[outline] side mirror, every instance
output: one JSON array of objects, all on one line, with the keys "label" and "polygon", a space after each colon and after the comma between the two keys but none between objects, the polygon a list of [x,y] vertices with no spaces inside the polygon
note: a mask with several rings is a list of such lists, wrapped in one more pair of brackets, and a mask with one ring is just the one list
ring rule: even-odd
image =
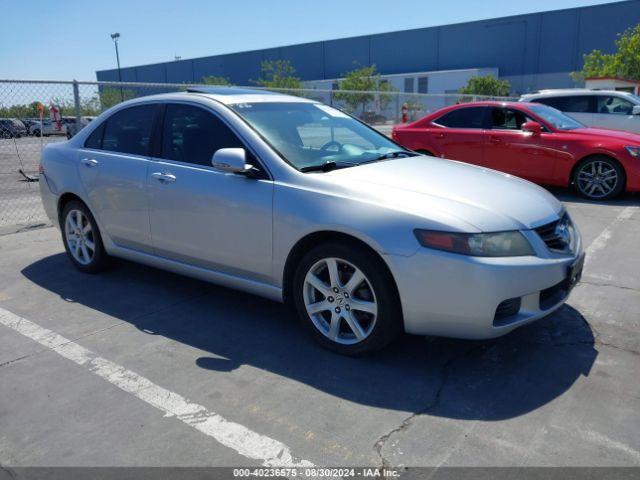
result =
[{"label": "side mirror", "polygon": [[246,151],[242,148],[223,148],[216,151],[213,156],[211,162],[213,167],[224,172],[240,174],[245,173],[251,170],[252,166],[246,163]]},{"label": "side mirror", "polygon": [[535,135],[539,135],[542,131],[542,126],[538,122],[530,121],[529,122],[525,122],[521,127],[522,131],[532,133],[535,137]]},{"label": "side mirror", "polygon": [[634,105],[632,109],[632,115],[640,115],[640,105]]}]

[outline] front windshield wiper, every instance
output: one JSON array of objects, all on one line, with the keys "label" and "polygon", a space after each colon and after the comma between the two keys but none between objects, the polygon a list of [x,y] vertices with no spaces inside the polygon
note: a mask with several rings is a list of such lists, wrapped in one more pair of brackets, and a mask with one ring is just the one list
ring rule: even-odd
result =
[{"label": "front windshield wiper", "polygon": [[304,173],[309,172],[317,172],[319,171],[324,172],[328,172],[337,168],[345,168],[357,165],[358,164],[352,163],[342,162],[338,163],[334,161],[328,161],[321,164],[313,165],[300,168],[300,171]]},{"label": "front windshield wiper", "polygon": [[396,151],[389,152],[381,154],[374,158],[360,162],[359,161],[358,165],[375,162],[387,159],[396,158],[403,156],[410,157],[420,155],[417,153],[404,150],[398,150]]}]

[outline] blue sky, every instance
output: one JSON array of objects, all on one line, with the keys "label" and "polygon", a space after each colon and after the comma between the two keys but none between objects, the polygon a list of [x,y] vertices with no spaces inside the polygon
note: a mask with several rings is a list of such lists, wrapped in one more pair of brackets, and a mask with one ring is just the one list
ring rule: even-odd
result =
[{"label": "blue sky", "polygon": [[115,55],[110,33],[121,32],[120,49],[122,67],[173,60],[175,55],[187,58],[373,33],[455,23],[532,12],[606,3],[611,0],[537,0],[533,1],[475,0],[394,0],[209,0],[155,0],[84,0],[3,0],[0,22],[0,78],[95,80],[95,70],[115,68]]}]

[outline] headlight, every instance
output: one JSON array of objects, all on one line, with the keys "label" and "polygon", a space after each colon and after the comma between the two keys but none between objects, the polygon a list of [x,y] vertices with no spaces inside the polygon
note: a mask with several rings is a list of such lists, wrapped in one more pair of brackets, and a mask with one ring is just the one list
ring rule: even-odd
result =
[{"label": "headlight", "polygon": [[631,156],[636,157],[640,157],[640,146],[626,146],[625,149],[629,152]]},{"label": "headlight", "polygon": [[414,232],[420,244],[425,247],[440,250],[466,255],[484,257],[501,257],[535,255],[535,253],[526,238],[518,231],[472,234],[422,230],[414,230]]}]

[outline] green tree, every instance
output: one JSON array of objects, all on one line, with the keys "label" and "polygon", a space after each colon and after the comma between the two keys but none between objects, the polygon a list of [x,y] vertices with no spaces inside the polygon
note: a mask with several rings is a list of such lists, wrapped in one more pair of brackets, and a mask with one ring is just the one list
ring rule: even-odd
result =
[{"label": "green tree", "polygon": [[103,111],[123,101],[135,98],[137,96],[135,91],[119,88],[109,87],[105,88],[99,92],[99,100]]},{"label": "green tree", "polygon": [[228,78],[219,76],[206,76],[201,78],[201,83],[207,85],[230,86],[232,85]]},{"label": "green tree", "polygon": [[476,76],[469,78],[466,86],[461,88],[459,92],[463,94],[472,95],[497,96],[502,97],[508,96],[510,92],[510,84],[508,81],[495,78],[494,76],[489,75],[487,76]]},{"label": "green tree", "polygon": [[339,90],[335,91],[334,98],[339,101],[343,101],[346,105],[346,109],[354,114],[359,108],[362,114],[365,110],[366,106],[376,98],[376,92],[388,92],[379,95],[380,105],[384,109],[393,98],[390,93],[393,89],[389,82],[381,81],[375,64],[368,67],[363,67],[357,68],[345,74],[345,78],[338,83]]},{"label": "green tree", "polygon": [[302,84],[300,78],[295,76],[295,69],[289,60],[274,60],[270,61],[261,61],[261,76],[258,80],[253,82],[265,88],[280,89],[302,89]]},{"label": "green tree", "polygon": [[571,73],[572,78],[577,81],[583,81],[587,78],[592,77],[604,77],[609,76],[618,77],[630,80],[640,80],[640,23],[634,27],[628,29],[619,36],[615,42],[617,49],[616,53],[608,54],[604,54],[600,50],[596,50],[584,55],[584,64],[581,71]]}]

